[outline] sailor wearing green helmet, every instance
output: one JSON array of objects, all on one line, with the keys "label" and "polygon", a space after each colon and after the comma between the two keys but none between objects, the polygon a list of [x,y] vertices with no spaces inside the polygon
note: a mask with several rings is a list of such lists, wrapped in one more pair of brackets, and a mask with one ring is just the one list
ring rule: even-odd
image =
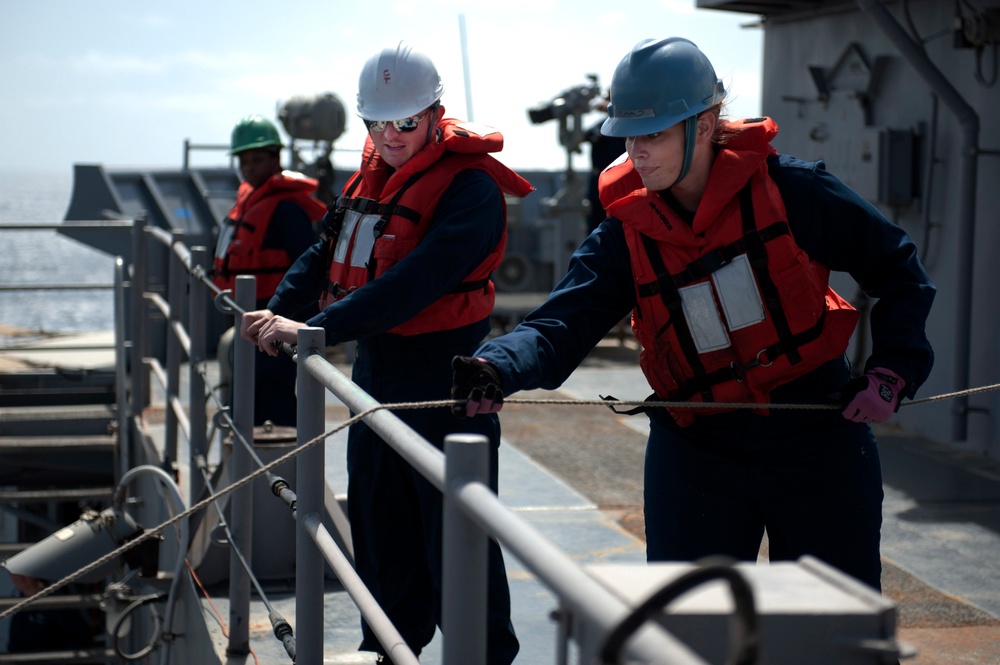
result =
[{"label": "sailor wearing green helmet", "polygon": [[280,172],[280,152],[283,146],[276,126],[261,115],[248,115],[240,120],[232,129],[230,155],[237,157],[242,178],[253,187],[259,187],[270,177]]},{"label": "sailor wearing green helmet", "polygon": [[[235,203],[220,230],[215,253],[213,281],[221,289],[233,289],[237,275],[254,275],[256,279],[256,306],[263,306],[270,299],[285,273],[295,260],[317,240],[314,225],[326,213],[326,206],[314,197],[318,184],[316,180],[281,168],[280,155],[283,145],[276,126],[261,115],[248,115],[237,122],[232,131],[230,154],[237,158],[242,179]],[[286,356],[272,358],[256,353],[256,392],[254,418],[255,426],[270,420],[275,425],[292,426],[296,425],[295,364]]]}]

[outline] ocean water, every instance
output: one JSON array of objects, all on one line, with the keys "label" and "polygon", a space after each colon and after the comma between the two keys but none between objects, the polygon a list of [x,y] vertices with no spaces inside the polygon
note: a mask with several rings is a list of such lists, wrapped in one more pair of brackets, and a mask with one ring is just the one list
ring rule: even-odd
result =
[{"label": "ocean water", "polygon": [[[0,286],[35,284],[97,284],[110,285],[113,281],[113,258],[51,230],[7,231],[0,228]],[[111,290],[83,291],[9,291],[0,289],[0,328],[7,326],[33,332],[79,332],[108,330],[113,327],[113,298]],[[64,172],[46,173],[0,172],[0,224],[52,224],[61,222],[68,207],[72,186],[72,169],[68,166]]]}]

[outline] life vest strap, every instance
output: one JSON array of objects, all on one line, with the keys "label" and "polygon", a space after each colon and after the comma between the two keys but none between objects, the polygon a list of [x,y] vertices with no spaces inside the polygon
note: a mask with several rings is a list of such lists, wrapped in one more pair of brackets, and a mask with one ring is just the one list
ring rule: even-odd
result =
[{"label": "life vest strap", "polygon": [[[656,407],[645,405],[638,406],[625,410],[616,408],[610,403],[606,406],[614,413],[620,415],[636,415],[650,411]],[[619,400],[615,397],[610,395],[599,395],[602,400],[609,402],[616,402]],[[645,402],[657,401],[661,398],[654,392],[644,399]]]},{"label": "life vest strap", "polygon": [[[702,377],[705,373],[704,367],[701,362],[694,339],[686,318],[683,313],[681,296],[668,271],[655,241],[643,233],[641,237],[650,264],[658,278],[658,282],[663,287],[660,294],[664,304],[668,309],[670,313],[668,324],[673,324],[679,342],[693,372],[696,377]],[[710,392],[702,396],[707,402],[711,397]]]},{"label": "life vest strap", "polygon": [[[795,335],[791,335],[760,351],[754,359],[744,364],[732,363],[728,366],[693,378],[684,385],[677,394],[671,395],[671,399],[684,402],[697,393],[711,395],[711,386],[731,381],[743,382],[750,371],[757,367],[765,367],[770,365],[780,356],[789,354],[790,349],[797,354],[799,347],[815,340],[821,336],[825,321],[825,310],[815,325]],[[714,399],[705,399],[707,403]]]},{"label": "life vest strap", "polygon": [[745,239],[747,240],[747,254],[766,306],[780,341],[785,344],[783,351],[793,365],[803,361],[795,343],[787,317],[781,304],[780,295],[768,268],[767,250],[764,241],[756,231],[756,225],[751,186],[749,180],[740,192],[740,207]]},{"label": "life vest strap", "polygon": [[341,202],[337,207],[337,211],[341,212],[348,210],[356,211],[363,215],[377,215],[385,219],[393,215],[397,215],[404,218],[413,223],[419,223],[420,219],[420,214],[416,211],[405,206],[390,203],[386,204],[380,203],[372,199],[362,198],[352,198]]},{"label": "life vest strap", "polygon": [[[661,335],[672,324],[682,352],[693,376],[670,398],[685,401],[699,393],[703,402],[713,402],[712,387],[728,381],[745,381],[746,373],[756,367],[769,365],[782,355],[793,365],[803,361],[798,348],[820,337],[825,320],[825,310],[815,325],[797,334],[793,334],[782,306],[778,290],[768,268],[767,242],[790,233],[787,221],[778,221],[758,231],[754,213],[751,184],[748,180],[739,195],[743,236],[739,239],[701,257],[676,274],[669,274],[655,240],[643,234],[641,239],[656,280],[637,285],[638,297],[659,296],[669,312],[668,321],[656,335]],[[779,341],[760,351],[754,360],[742,364],[734,362],[728,366],[709,372],[704,367],[683,310],[679,289],[709,276],[742,254],[746,254],[758,284],[770,319]]]},{"label": "life vest strap", "polygon": [[489,276],[483,279],[470,281],[461,283],[450,292],[452,294],[456,294],[472,292],[480,290],[486,291],[491,279]]},{"label": "life vest strap", "polygon": [[[711,252],[690,263],[680,272],[670,277],[675,287],[679,289],[705,278],[727,265],[735,258],[748,252],[748,244],[745,237],[717,250]],[[787,222],[776,222],[758,232],[755,229],[752,233],[759,236],[760,240],[765,243],[783,235],[788,235],[790,231]],[[637,286],[640,297],[648,297],[659,294],[662,290],[661,283],[663,276],[656,281],[641,284]]]},{"label": "life vest strap", "polygon": [[242,219],[231,222],[235,230],[243,226],[251,231],[251,232],[256,231],[256,226]]}]

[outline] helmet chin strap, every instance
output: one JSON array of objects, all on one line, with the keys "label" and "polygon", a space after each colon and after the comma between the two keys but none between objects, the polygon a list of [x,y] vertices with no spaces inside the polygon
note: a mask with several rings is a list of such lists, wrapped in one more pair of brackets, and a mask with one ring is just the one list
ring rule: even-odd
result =
[{"label": "helmet chin strap", "polygon": [[425,145],[432,143],[435,143],[441,140],[441,134],[437,127],[438,125],[438,111],[441,107],[440,101],[435,103],[432,109],[428,111],[429,122],[426,136]]},{"label": "helmet chin strap", "polygon": [[696,139],[697,125],[697,116],[690,116],[685,121],[685,128],[684,132],[685,148],[681,171],[675,181],[667,189],[671,188],[680,182],[687,174],[691,166]]}]

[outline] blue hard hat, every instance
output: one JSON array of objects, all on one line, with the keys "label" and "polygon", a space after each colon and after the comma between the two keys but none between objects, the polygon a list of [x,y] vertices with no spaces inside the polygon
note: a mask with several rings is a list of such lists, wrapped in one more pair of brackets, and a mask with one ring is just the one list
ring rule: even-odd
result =
[{"label": "blue hard hat", "polygon": [[672,37],[657,40],[648,39],[639,43],[621,60],[614,73],[610,87],[609,118],[602,124],[601,131],[604,135],[618,137],[638,136],[662,131],[681,121],[694,116],[722,101],[726,92],[711,63],[695,44],[685,38]]}]

